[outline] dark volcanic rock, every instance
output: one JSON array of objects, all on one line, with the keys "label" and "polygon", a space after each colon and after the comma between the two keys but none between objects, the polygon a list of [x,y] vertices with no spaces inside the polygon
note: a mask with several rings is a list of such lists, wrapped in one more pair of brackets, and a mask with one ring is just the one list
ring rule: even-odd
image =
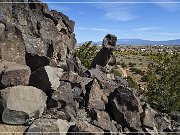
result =
[{"label": "dark volcanic rock", "polygon": [[71,84],[69,82],[65,82],[61,81],[60,83],[60,87],[52,94],[51,99],[50,99],[48,104],[48,108],[55,108],[55,107],[60,109],[65,107],[65,106],[69,104],[70,105],[74,105],[74,103],[72,91]]},{"label": "dark volcanic rock", "polygon": [[57,135],[66,134],[68,131],[70,127],[70,126],[74,125],[74,123],[65,121],[66,120],[56,119],[58,120],[54,119],[39,119],[35,120],[31,126],[29,128],[26,134],[29,135],[40,134],[38,135],[48,134],[46,133],[50,134],[54,134]]},{"label": "dark volcanic rock", "polygon": [[109,93],[113,91],[114,91],[115,88],[118,88],[118,84],[112,80],[108,78],[107,79],[107,75],[101,71],[96,69],[92,69],[88,70],[92,78],[96,78],[99,82],[102,88],[103,86],[103,89],[107,89],[108,91],[107,92]]},{"label": "dark volcanic rock", "polygon": [[[5,61],[14,62],[22,64],[26,65],[25,64],[25,47],[24,42],[23,40],[21,31],[17,28],[13,26],[9,26],[5,32],[4,33],[4,39],[0,39],[3,41],[1,41],[0,50],[1,51],[0,54],[0,58]],[[1,36],[3,36],[2,34]]]},{"label": "dark volcanic rock", "polygon": [[29,80],[31,72],[29,67],[27,66],[18,64],[14,62],[8,62],[2,61],[4,62],[0,62],[0,76],[1,76],[0,80],[1,84],[0,82],[0,88],[11,87],[9,86],[23,85],[27,85],[29,84]]},{"label": "dark volcanic rock", "polygon": [[[76,43],[75,34],[73,34],[74,28],[74,22],[64,15],[56,11],[49,11],[46,4],[38,3],[20,3],[22,4],[14,3],[13,4],[7,3],[1,3],[0,10],[1,15],[0,22],[0,33],[4,33],[0,37],[2,41],[0,48],[1,53],[0,54],[2,59],[7,61],[21,63],[26,64],[34,71],[43,66],[51,64],[55,66],[62,66],[66,65],[67,56],[71,57],[69,53],[73,50]],[[66,32],[63,32],[65,28]],[[39,2],[35,0],[34,2]]]},{"label": "dark volcanic rock", "polygon": [[88,105],[90,109],[91,108],[99,110],[105,110],[105,105],[108,101],[108,100],[105,94],[101,88],[100,90],[100,85],[98,83],[96,79],[93,81],[92,87],[91,85],[91,89],[89,93],[89,101]]},{"label": "dark volcanic rock", "polygon": [[86,77],[82,77],[76,73],[72,72],[64,72],[64,73],[61,78],[60,80],[63,81],[67,81],[73,84],[76,84],[80,87],[84,94],[86,93],[86,87],[89,83],[93,81],[93,79],[91,78]]},{"label": "dark volcanic rock", "polygon": [[109,70],[112,70],[108,68],[110,68],[110,67],[116,64],[116,60],[113,54],[113,49],[115,48],[117,40],[117,37],[116,36],[111,34],[107,34],[104,38],[103,40],[103,44],[102,46],[103,48],[98,52],[91,65],[91,68],[95,68],[97,64],[98,65],[102,66],[104,67],[105,65],[107,69],[108,67],[107,72],[109,72]]},{"label": "dark volcanic rock", "polygon": [[125,86],[128,86],[128,84],[127,80],[126,80],[119,76],[115,76],[115,80],[116,82]]},{"label": "dark volcanic rock", "polygon": [[107,34],[104,38],[103,41],[103,45],[102,43],[103,48],[107,48],[112,49],[110,48],[115,48],[117,40],[117,37],[116,36],[111,34]]},{"label": "dark volcanic rock", "polygon": [[77,73],[71,72],[65,72],[60,79],[62,81],[67,81],[73,83],[80,83],[82,79],[82,77],[80,77]]},{"label": "dark volcanic rock", "polygon": [[112,92],[109,98],[109,102],[110,102],[113,115],[114,119],[124,127],[128,127],[131,131],[138,131],[140,132],[141,130],[140,125],[141,127],[140,114],[142,111],[139,101],[139,100],[132,91],[127,88],[120,87],[117,89],[115,89],[113,93]]},{"label": "dark volcanic rock", "polygon": [[99,127],[105,131],[108,132],[118,132],[118,131],[115,126],[113,122],[111,121],[109,116],[108,113],[107,113],[103,111],[96,111],[98,110],[95,111],[97,118],[97,120],[94,120],[93,123],[95,125],[98,127]]},{"label": "dark volcanic rock", "polygon": [[0,35],[4,33],[5,29],[5,25],[2,23],[0,23]]},{"label": "dark volcanic rock", "polygon": [[171,124],[170,120],[167,116],[167,115],[166,113],[164,117],[163,114],[159,113],[161,112],[156,112],[155,110],[154,114],[154,118],[156,122],[156,124],[155,122],[158,132],[166,132],[164,131],[172,126],[170,126]]},{"label": "dark volcanic rock", "polygon": [[170,115],[172,120],[177,121],[175,122],[180,123],[180,114],[176,112],[172,112]]},{"label": "dark volcanic rock", "polygon": [[[102,129],[95,126],[91,124],[86,121],[78,121],[77,123],[76,121],[76,126],[74,126],[70,131],[69,129],[70,133],[70,135],[72,131],[73,133],[72,134],[84,134],[93,135],[100,134],[100,135],[104,134],[104,131]],[[76,133],[77,132],[79,133]]]},{"label": "dark volcanic rock", "polygon": [[63,74],[63,69],[59,68],[52,67],[48,66],[44,66],[46,67],[43,67],[37,70],[31,74],[30,82],[30,86],[31,85],[38,88],[43,90],[46,91],[57,90],[59,88],[60,84],[60,79]]},{"label": "dark volcanic rock", "polygon": [[[43,116],[43,118],[50,119],[60,119],[64,120],[71,121],[71,114],[68,114],[72,112],[68,111],[66,110],[68,110],[66,106],[65,108],[64,108],[60,110],[57,108],[48,108],[48,110],[46,112]],[[74,112],[72,115],[74,116]]]}]

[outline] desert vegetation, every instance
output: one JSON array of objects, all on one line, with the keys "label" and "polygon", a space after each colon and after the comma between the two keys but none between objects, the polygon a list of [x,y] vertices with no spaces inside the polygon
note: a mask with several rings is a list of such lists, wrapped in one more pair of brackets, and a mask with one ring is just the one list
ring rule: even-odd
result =
[{"label": "desert vegetation", "polygon": [[180,98],[180,88],[179,84],[180,76],[180,64],[179,66],[180,61],[180,57],[178,47],[169,47],[175,49],[176,51],[169,53],[167,49],[162,52],[158,52],[158,50],[153,50],[146,52],[141,52],[137,50],[133,50],[129,51],[116,51],[115,53],[118,60],[118,62],[121,66],[122,67],[127,69],[128,78],[127,79],[129,83],[130,81],[130,86],[135,88],[138,90],[143,91],[143,94],[148,98],[147,102],[151,104],[154,108],[158,109],[161,111],[166,111],[170,112],[177,111],[179,112],[180,101],[179,96]]},{"label": "desert vegetation", "polygon": [[[126,69],[128,77],[123,78],[127,80],[129,87],[137,89],[140,93],[147,97],[147,101],[152,107],[157,109],[161,111],[173,112],[174,111],[180,112],[180,82],[179,84],[180,76],[180,56],[177,52],[173,54],[165,51],[163,52],[153,51],[155,52],[142,52],[131,50],[125,51],[121,51],[117,50],[113,52],[116,56],[117,61],[117,65],[121,66],[124,69]],[[88,68],[96,54],[98,49],[95,45],[91,45],[91,42],[87,42],[81,46],[77,50],[77,55],[80,59],[83,65]],[[113,71],[114,75],[122,77],[123,72],[116,66]]]},{"label": "desert vegetation", "polygon": [[78,58],[79,58],[82,63],[86,68],[90,68],[90,66],[93,60],[97,53],[97,46],[92,44],[92,41],[87,41],[89,42],[86,42],[78,48],[77,48],[75,53]]},{"label": "desert vegetation", "polygon": [[180,55],[178,52],[177,54],[171,55],[160,55],[155,59],[155,63],[153,63],[149,64],[149,69],[146,76],[147,88],[146,95],[148,98],[148,102],[153,106],[161,110],[168,111],[170,112],[175,111],[180,112],[180,80]]}]

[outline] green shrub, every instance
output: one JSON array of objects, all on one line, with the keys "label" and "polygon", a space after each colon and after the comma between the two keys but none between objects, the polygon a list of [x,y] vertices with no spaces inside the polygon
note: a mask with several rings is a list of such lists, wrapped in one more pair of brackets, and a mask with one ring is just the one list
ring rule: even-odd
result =
[{"label": "green shrub", "polygon": [[77,57],[79,57],[80,60],[82,64],[83,65],[87,68],[90,68],[90,66],[93,60],[97,53],[97,46],[95,45],[90,44],[93,42],[91,41],[89,41],[83,44],[83,45],[78,48],[77,48],[75,53]]},{"label": "green shrub", "polygon": [[133,77],[127,76],[127,79],[126,77],[128,84],[128,86],[132,88],[134,88],[138,90],[139,90],[139,85],[131,78]]},{"label": "green shrub", "polygon": [[148,99],[148,102],[155,108],[161,110],[165,110],[169,112],[176,111],[180,112],[180,54],[174,54],[176,55],[169,56],[167,55],[162,57],[161,55],[160,58],[156,58],[157,62],[158,63],[151,63],[149,66],[149,70],[146,77],[147,83],[147,90],[146,95]]}]

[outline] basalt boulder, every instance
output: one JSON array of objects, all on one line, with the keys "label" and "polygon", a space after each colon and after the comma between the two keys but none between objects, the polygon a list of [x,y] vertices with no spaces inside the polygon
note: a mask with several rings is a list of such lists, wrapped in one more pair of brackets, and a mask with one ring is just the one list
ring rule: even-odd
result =
[{"label": "basalt boulder", "polygon": [[111,34],[107,34],[104,38],[103,41],[102,48],[97,54],[93,60],[91,66],[91,68],[95,68],[97,64],[98,65],[99,65],[106,68],[106,72],[108,72],[112,69],[108,69],[111,67],[116,64],[116,60],[114,54],[113,56],[113,51],[115,48],[117,40],[117,37],[116,36]]},{"label": "basalt boulder", "polygon": [[41,117],[43,112],[46,105],[46,101],[47,97],[45,93],[41,90],[31,86],[15,86],[13,87],[9,87],[1,90],[0,92],[1,98],[0,107],[2,120],[4,123],[11,124],[24,124],[33,119]]},{"label": "basalt boulder", "polygon": [[124,127],[126,127],[131,131],[137,132],[141,132],[141,127],[140,114],[142,111],[142,110],[139,99],[135,96],[134,92],[129,89],[125,87],[120,87],[116,89],[111,93],[109,97],[109,101],[111,108],[114,119]]},{"label": "basalt boulder", "polygon": [[12,86],[21,85],[28,85],[29,83],[30,76],[31,72],[29,67],[24,65],[18,64],[14,62],[11,62],[4,61],[0,62],[0,77],[1,75],[0,82],[0,88],[4,88]]},{"label": "basalt boulder", "polygon": [[61,109],[68,105],[74,106],[74,103],[72,90],[71,83],[67,82],[60,81],[60,86],[57,90],[53,92],[51,98],[49,100],[48,104],[48,108],[57,108]]},{"label": "basalt boulder", "polygon": [[31,74],[30,81],[30,85],[36,87],[45,91],[49,91],[56,90],[59,88],[60,84],[60,78],[62,77],[63,73],[64,70],[61,68],[52,67],[48,66],[44,66],[46,67],[43,67],[37,70]]},{"label": "basalt boulder", "polygon": [[110,133],[110,132],[114,133],[112,132],[118,132],[117,128],[116,127],[114,122],[112,122],[112,120],[110,118],[108,113],[104,111],[100,111],[96,110],[94,111],[94,115],[96,115],[95,119],[92,123],[98,127],[99,127],[105,131]]},{"label": "basalt boulder", "polygon": [[108,100],[105,93],[104,94],[103,89],[100,89],[100,85],[98,83],[96,79],[93,81],[93,83],[91,87],[91,91],[90,89],[89,94],[88,107],[91,108],[99,110],[105,110],[105,105],[107,104]]},{"label": "basalt boulder", "polygon": [[29,128],[26,134],[27,135],[36,134],[43,135],[47,133],[50,134],[61,135],[65,135],[68,131],[71,126],[75,125],[75,123],[71,122],[67,122],[66,120],[58,119],[38,119],[36,120],[35,120]]}]

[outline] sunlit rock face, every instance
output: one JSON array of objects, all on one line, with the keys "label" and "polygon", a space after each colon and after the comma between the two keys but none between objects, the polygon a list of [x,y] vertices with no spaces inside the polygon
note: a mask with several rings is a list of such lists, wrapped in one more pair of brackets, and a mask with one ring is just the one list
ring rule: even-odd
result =
[{"label": "sunlit rock face", "polygon": [[[48,4],[36,3],[21,3],[22,4],[17,3],[13,3],[17,1],[12,1],[12,3],[5,3],[1,3],[0,10],[0,38],[1,42],[0,51],[1,59],[6,61],[15,62],[23,64],[26,64],[31,67],[32,70],[36,70],[41,67],[46,65],[59,66],[59,67],[63,66],[67,66],[66,60],[69,54],[73,53],[74,48],[76,41],[74,31],[74,26],[75,22],[71,20],[66,16],[62,13],[55,11],[49,11],[47,5]],[[37,2],[39,1],[33,0],[30,2]]]}]

